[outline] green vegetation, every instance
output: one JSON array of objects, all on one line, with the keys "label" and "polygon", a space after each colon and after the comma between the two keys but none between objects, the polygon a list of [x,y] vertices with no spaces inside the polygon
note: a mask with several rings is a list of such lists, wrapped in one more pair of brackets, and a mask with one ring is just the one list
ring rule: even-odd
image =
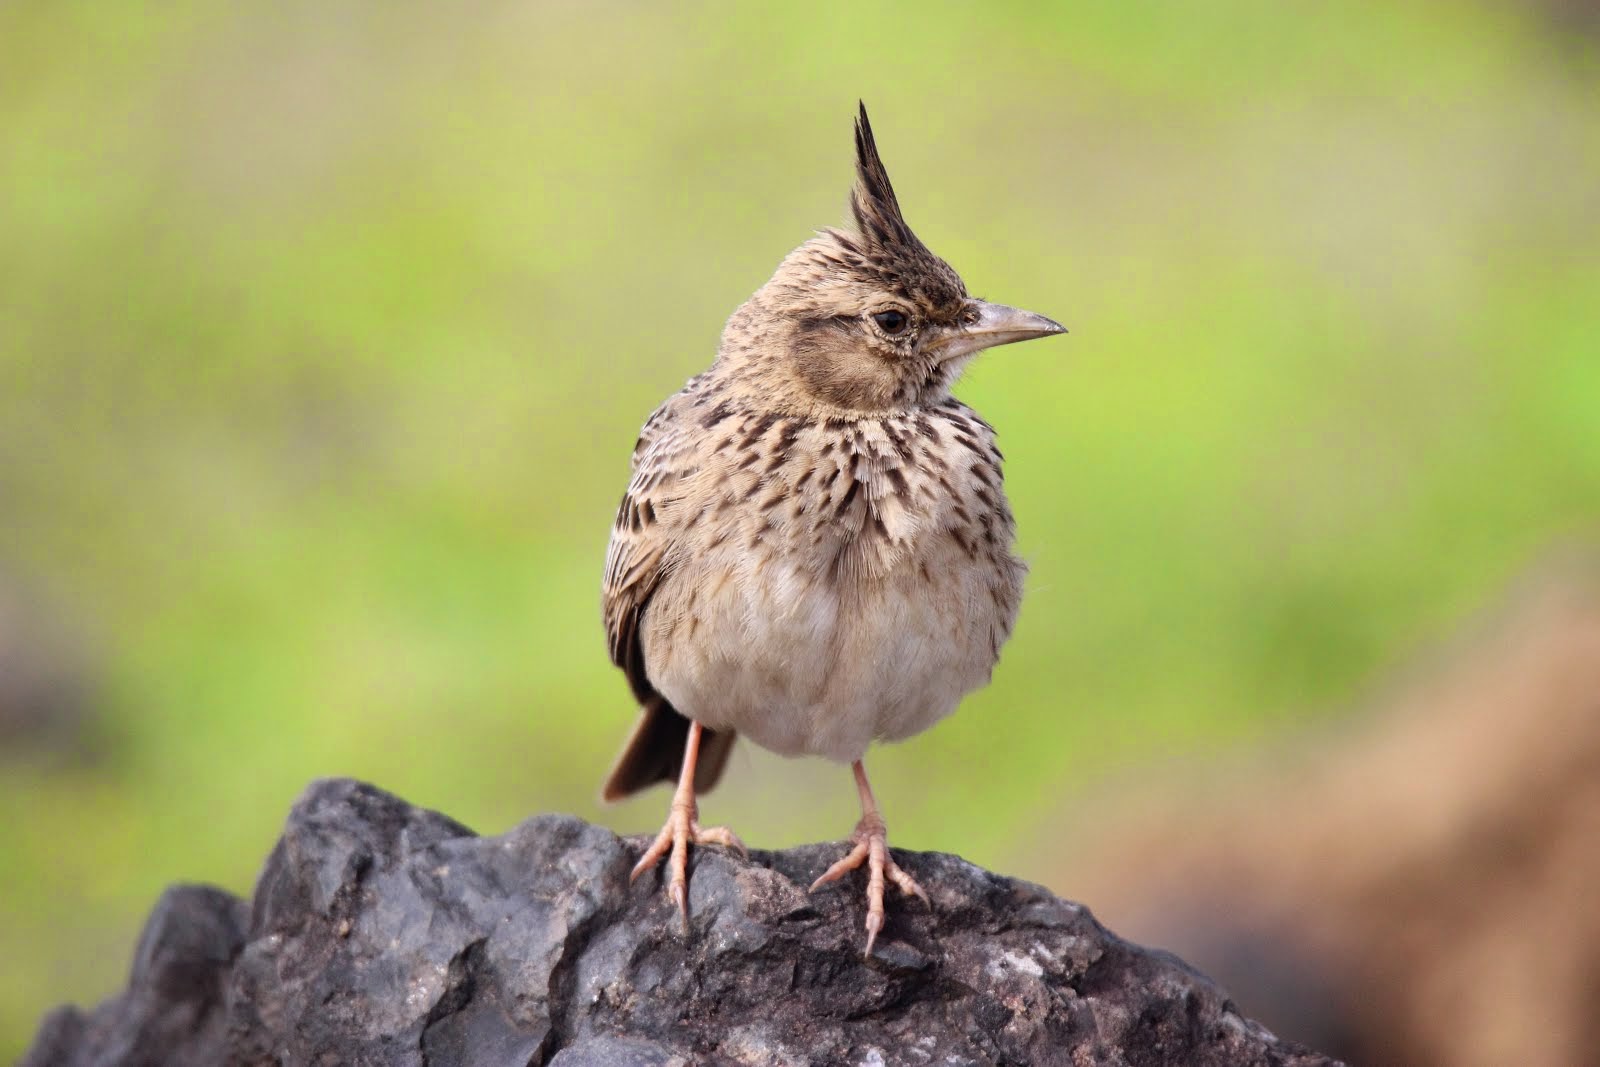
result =
[{"label": "green vegetation", "polygon": [[[1218,749],[1351,705],[1369,679],[1437,639],[1551,546],[1593,534],[1600,493],[1600,109],[1592,47],[1513,5],[1376,0],[1315,7],[1226,0],[1206,5],[866,4],[780,9],[596,5],[351,6],[12,4],[0,10],[0,569],[45,590],[102,651],[106,675],[88,759],[0,753],[0,1060],[17,1054],[48,1003],[101,997],[121,980],[139,921],[164,883],[199,879],[245,892],[297,790],[313,775],[358,775],[494,832],[537,810],[565,809],[635,832],[658,826],[665,793],[602,813],[595,790],[633,715],[624,681],[607,661],[597,613],[600,560],[636,430],[656,402],[711,359],[722,320],[812,228],[843,221],[855,98],[866,98],[910,220],[980,293],[1060,318],[1070,337],[990,353],[960,389],[999,428],[1032,579],[1020,626],[991,687],[933,733],[874,757],[875,782],[900,846],[947,849],[1026,876],[1046,867],[1027,847],[1066,831],[1082,787],[1140,762]],[[762,846],[844,835],[856,816],[847,773],[824,763],[786,763],[746,748],[705,810]]]}]

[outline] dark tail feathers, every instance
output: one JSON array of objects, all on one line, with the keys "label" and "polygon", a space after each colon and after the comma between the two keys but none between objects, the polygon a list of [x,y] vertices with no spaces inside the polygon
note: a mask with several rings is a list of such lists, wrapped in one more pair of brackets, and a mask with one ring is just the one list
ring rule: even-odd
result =
[{"label": "dark tail feathers", "polygon": [[[680,775],[690,722],[659,694],[653,694],[645,703],[632,734],[603,786],[602,799],[607,802],[617,801],[661,781],[675,783]],[[698,795],[709,792],[720,778],[737,735],[733,730],[715,731],[705,729],[702,735],[694,786]]]}]

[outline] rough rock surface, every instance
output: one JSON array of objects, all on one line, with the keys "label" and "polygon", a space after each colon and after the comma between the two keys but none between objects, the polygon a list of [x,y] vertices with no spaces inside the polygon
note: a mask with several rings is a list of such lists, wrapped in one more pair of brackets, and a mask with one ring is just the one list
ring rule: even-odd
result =
[{"label": "rough rock surface", "polygon": [[691,1065],[928,1064],[1309,1065],[1335,1062],[1278,1039],[1238,1013],[1222,990],[1176,958],[1119,940],[1080,906],[941,854],[895,854],[932,895],[933,911],[896,899],[873,959],[861,958],[863,910],[860,875],[812,894],[804,888],[839,852],[823,844],[740,859],[710,848],[695,852],[691,882],[692,935],[688,938],[653,876],[630,888],[627,873],[640,845],[569,816],[536,816],[500,837],[480,838],[457,823],[358,782],[315,782],[296,804],[248,905],[216,889],[178,886],[164,894],[140,939],[128,991],[87,1013],[64,1007],[47,1017],[23,1065],[357,1064],[591,1067],[685,1067]]}]

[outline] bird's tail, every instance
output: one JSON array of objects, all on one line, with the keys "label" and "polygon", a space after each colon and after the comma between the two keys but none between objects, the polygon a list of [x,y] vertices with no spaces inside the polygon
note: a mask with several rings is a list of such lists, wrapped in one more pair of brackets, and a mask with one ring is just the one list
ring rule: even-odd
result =
[{"label": "bird's tail", "polygon": [[[620,800],[659,781],[676,782],[681,772],[690,722],[659,694],[652,694],[645,703],[630,738],[608,777],[602,791],[602,799],[607,802]],[[720,777],[737,735],[733,730],[713,731],[705,728],[702,733],[694,786],[697,794],[709,793]]]}]

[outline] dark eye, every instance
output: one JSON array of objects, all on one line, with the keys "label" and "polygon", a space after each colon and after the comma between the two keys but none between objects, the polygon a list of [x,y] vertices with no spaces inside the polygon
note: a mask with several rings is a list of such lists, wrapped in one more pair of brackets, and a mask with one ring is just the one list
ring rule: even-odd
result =
[{"label": "dark eye", "polygon": [[891,309],[873,314],[872,318],[885,333],[892,336],[904,333],[909,325],[909,319],[902,311]]}]

